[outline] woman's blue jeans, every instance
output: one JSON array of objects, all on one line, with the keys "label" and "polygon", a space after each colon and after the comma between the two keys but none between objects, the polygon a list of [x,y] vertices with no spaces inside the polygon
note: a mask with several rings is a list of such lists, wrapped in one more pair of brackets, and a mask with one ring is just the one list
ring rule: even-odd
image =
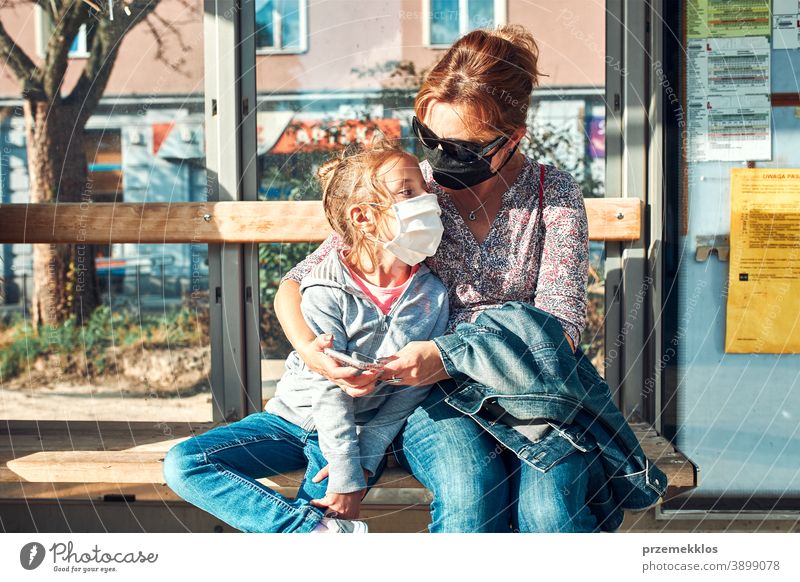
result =
[{"label": "woman's blue jeans", "polygon": [[436,385],[422,405],[416,409],[393,444],[398,461],[433,493],[431,532],[591,532],[599,530],[598,525],[586,502],[590,478],[595,477],[589,469],[589,459],[577,449],[548,471],[543,473],[520,460],[469,417],[456,410],[444,401],[446,394],[441,385]]},{"label": "woman's blue jeans", "polygon": [[[309,500],[324,498],[328,479],[315,483],[310,480],[327,464],[321,452],[316,432],[309,432],[280,417],[267,412],[252,413],[240,421],[215,428],[177,444],[169,450],[164,460],[164,478],[171,489],[182,498],[243,532],[310,532],[324,515],[323,511],[309,504]],[[256,479],[299,470],[306,468],[296,499],[290,499],[261,484]],[[386,463],[382,463],[376,475],[369,479],[368,485],[373,485],[382,472]]]}]

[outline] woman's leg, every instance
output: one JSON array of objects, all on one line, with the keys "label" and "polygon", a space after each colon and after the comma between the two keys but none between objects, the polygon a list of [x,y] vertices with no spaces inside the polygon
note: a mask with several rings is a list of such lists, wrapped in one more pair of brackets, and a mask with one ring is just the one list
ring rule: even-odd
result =
[{"label": "woman's leg", "polygon": [[512,500],[511,519],[513,531],[520,532],[592,532],[597,530],[597,521],[586,502],[590,478],[586,456],[578,451],[570,454],[557,464],[544,473],[522,461],[510,451],[505,450],[503,455],[509,474]]},{"label": "woman's leg", "polygon": [[323,513],[303,500],[291,500],[262,485],[256,479],[304,468],[307,462],[304,450],[308,433],[290,422],[267,412],[254,413],[239,421],[225,426],[221,426],[177,444],[169,450],[164,460],[164,477],[169,487],[184,499],[244,532],[309,532],[316,526]]},{"label": "woman's leg", "polygon": [[395,454],[402,465],[433,493],[432,522],[429,526],[430,532],[494,532],[509,531],[509,496],[506,470],[501,457],[502,449],[475,421],[452,408],[444,400],[446,394],[438,384],[431,391],[430,395],[410,416],[404,429],[394,441]]}]

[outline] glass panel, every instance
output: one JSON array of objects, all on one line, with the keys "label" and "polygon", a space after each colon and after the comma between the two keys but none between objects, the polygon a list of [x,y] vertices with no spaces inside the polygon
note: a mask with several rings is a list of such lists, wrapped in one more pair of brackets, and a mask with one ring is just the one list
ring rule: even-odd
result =
[{"label": "glass panel", "polygon": [[431,37],[430,42],[433,45],[448,45],[455,41],[459,35],[459,0],[430,0],[431,7],[430,24],[430,33]]},{"label": "glass panel", "polygon": [[75,37],[70,49],[70,54],[74,53],[83,52],[83,48],[85,45],[85,29],[83,26],[76,37]]},{"label": "glass panel", "polygon": [[275,47],[274,28],[274,11],[275,9],[273,0],[255,0],[256,20],[256,48],[270,48]]},{"label": "glass panel", "polygon": [[[44,245],[0,244],[0,418],[177,421],[211,421],[212,413],[209,380],[210,361],[207,244],[180,244]],[[0,93],[5,113],[0,120],[0,202],[5,203],[49,202],[181,202],[206,200],[206,183],[203,96],[203,12],[192,12],[192,19],[173,23],[188,51],[177,75],[174,60],[160,61],[151,46],[154,40],[145,27],[133,27],[121,40],[103,44],[121,48],[110,81],[94,80],[87,84],[114,98],[102,98],[93,111],[85,111],[92,98],[76,98],[82,109],[70,109],[59,101],[35,122],[47,125],[48,139],[31,143],[26,139],[24,101],[17,76],[25,72],[8,67],[0,82]],[[21,51],[35,46],[34,4],[2,11],[3,23]],[[53,141],[62,142],[66,157],[44,167],[38,160],[54,152]],[[83,89],[76,82],[80,69],[63,86],[64,94]],[[79,49],[75,36],[64,41]],[[85,23],[95,19],[86,11]]]},{"label": "glass panel", "polygon": [[300,5],[301,0],[278,0],[277,5],[281,20],[282,48],[291,49],[297,49],[301,48]]},{"label": "glass panel", "polygon": [[[401,14],[395,34],[387,34],[386,9],[379,3],[362,3],[357,25],[340,8],[348,2],[308,3],[309,47],[302,55],[257,55],[258,125],[258,193],[262,200],[320,200],[320,191],[316,175],[318,165],[350,141],[365,142],[378,129],[390,137],[403,137],[408,148],[421,156],[409,124],[421,74],[443,55],[442,49],[419,47],[423,22],[411,12]],[[549,77],[542,77],[542,87],[536,91],[529,121],[530,140],[523,141],[523,151],[534,159],[551,162],[572,173],[580,183],[586,197],[604,196],[604,99],[605,69],[604,50],[604,7],[573,0],[548,14],[521,0],[508,2],[508,21],[527,25],[539,42]],[[319,244],[260,244],[260,276],[262,375],[265,397],[270,397],[290,349],[273,312],[273,297],[281,277]],[[591,242],[592,270],[589,283],[589,313],[582,346],[602,372],[603,354],[604,281],[603,276],[604,244]],[[457,38],[459,2],[431,0],[431,24],[441,23],[449,42]],[[475,3],[476,14],[488,14],[480,3]]]},{"label": "glass panel", "polygon": [[[748,353],[725,353],[725,344],[730,260],[713,253],[706,258],[697,254],[701,236],[728,236],[731,231],[731,170],[737,168],[800,168],[800,123],[794,106],[767,108],[764,113],[771,121],[771,139],[765,140],[768,161],[757,154],[734,153],[745,142],[751,145],[761,138],[741,125],[743,121],[755,120],[757,110],[728,113],[728,121],[735,121],[725,132],[712,136],[714,123],[707,107],[721,104],[718,91],[735,90],[735,103],[746,101],[746,93],[754,93],[753,80],[765,71],[763,61],[748,48],[763,42],[769,53],[771,83],[761,92],[769,102],[769,92],[798,92],[796,72],[800,66],[800,52],[770,47],[768,37],[754,33],[737,40],[735,58],[714,56],[720,48],[711,29],[702,38],[692,33],[678,53],[683,55],[680,78],[686,97],[681,109],[667,106],[665,123],[675,125],[675,146],[672,153],[681,194],[671,201],[676,209],[669,226],[675,250],[667,266],[677,285],[668,293],[663,344],[665,348],[667,417],[676,428],[675,446],[700,467],[701,477],[692,497],[707,508],[720,502],[729,504],[752,503],[760,498],[795,497],[800,493],[800,441],[797,430],[797,412],[800,408],[799,360],[798,354]],[[716,11],[731,10],[742,3],[717,3]],[[687,25],[698,20],[686,2]],[[697,64],[708,57],[708,72]],[[689,141],[680,144],[679,133]],[[708,113],[708,126],[702,118]],[[777,301],[775,295],[764,300]]]},{"label": "glass panel", "polygon": [[495,21],[494,10],[494,0],[468,0],[468,30],[479,28],[490,27],[494,25]]},{"label": "glass panel", "polygon": [[[301,27],[301,0],[255,0],[256,18],[256,48],[295,49],[296,50],[302,48]],[[276,38],[275,26],[280,22],[280,39]]]}]

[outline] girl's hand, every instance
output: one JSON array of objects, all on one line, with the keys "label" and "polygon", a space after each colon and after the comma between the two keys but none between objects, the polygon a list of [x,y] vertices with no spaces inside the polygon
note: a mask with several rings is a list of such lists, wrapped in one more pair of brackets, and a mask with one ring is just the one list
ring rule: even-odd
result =
[{"label": "girl's hand", "polygon": [[[361,501],[366,494],[366,488],[352,493],[342,494],[330,493],[321,499],[311,500],[310,503],[316,507],[329,510],[336,513],[336,517],[340,517],[344,519],[357,519],[359,515]],[[316,483],[321,481],[329,476],[329,466],[325,465],[311,480]],[[365,481],[369,480],[369,472],[364,470]]]},{"label": "girl's hand", "polygon": [[[325,465],[312,479],[312,482],[318,483],[329,476],[329,465]],[[369,482],[370,475],[368,470],[364,469],[363,471],[365,479],[365,482]],[[362,492],[362,499],[366,494],[366,488]]]},{"label": "girl's hand", "polygon": [[336,384],[351,397],[358,397],[367,395],[373,392],[379,373],[374,371],[362,371],[353,367],[340,365],[334,360],[323,353],[324,349],[333,345],[333,335],[325,334],[317,337],[312,341],[298,349],[298,353],[311,370],[325,377],[332,382]]},{"label": "girl's hand", "polygon": [[363,496],[363,490],[350,493],[328,493],[321,499],[315,499],[310,501],[310,505],[326,510],[326,517],[332,517],[342,519],[353,520],[359,518],[361,500]]},{"label": "girl's hand", "polygon": [[426,386],[450,378],[445,369],[438,349],[433,341],[414,341],[409,343],[393,356],[391,360],[386,363],[380,377],[384,381],[393,378],[400,378],[395,384],[410,386]]}]

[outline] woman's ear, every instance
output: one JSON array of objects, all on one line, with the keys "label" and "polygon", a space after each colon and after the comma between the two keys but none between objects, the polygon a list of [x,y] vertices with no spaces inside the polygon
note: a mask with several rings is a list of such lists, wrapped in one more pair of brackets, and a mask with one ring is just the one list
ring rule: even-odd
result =
[{"label": "woman's ear", "polygon": [[516,129],[512,135],[509,141],[512,145],[511,146],[512,148],[515,144],[519,144],[522,138],[526,135],[527,131],[527,127],[523,126]]},{"label": "woman's ear", "polygon": [[516,129],[511,135],[508,141],[492,160],[492,168],[495,172],[508,161],[509,156],[511,156],[520,142],[527,132],[527,128],[523,126]]}]

